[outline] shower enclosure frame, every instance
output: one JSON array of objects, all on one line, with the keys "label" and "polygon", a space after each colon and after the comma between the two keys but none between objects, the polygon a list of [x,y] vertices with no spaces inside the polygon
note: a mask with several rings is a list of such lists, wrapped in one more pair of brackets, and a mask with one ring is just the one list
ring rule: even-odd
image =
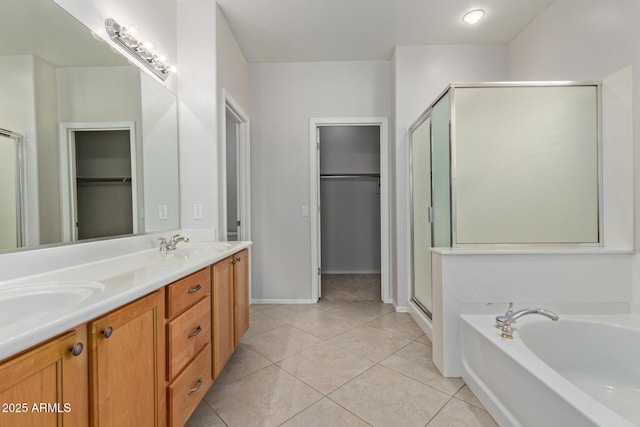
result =
[{"label": "shower enclosure frame", "polygon": [[[413,132],[426,120],[430,118],[434,107],[448,94],[450,98],[449,115],[449,143],[450,225],[451,249],[455,249],[479,251],[492,251],[497,249],[508,250],[520,250],[527,249],[538,250],[547,248],[558,249],[569,249],[602,247],[604,240],[603,208],[602,105],[602,83],[594,81],[543,81],[539,82],[492,82],[452,83],[445,88],[408,128],[408,160],[409,204],[410,224],[409,229],[410,237],[408,243],[410,281],[409,290],[410,302],[419,308],[421,312],[430,319],[432,310],[428,309],[415,299],[414,238],[414,213],[413,194],[414,188],[412,167],[414,163],[413,156]],[[458,216],[458,211],[456,203],[458,192],[456,181],[458,166],[456,160],[457,145],[456,140],[456,89],[463,88],[495,88],[518,87],[570,87],[572,86],[586,86],[595,87],[596,91],[597,121],[597,131],[596,135],[597,143],[597,242],[575,243],[459,243],[457,234]],[[429,150],[431,158],[430,165],[433,159],[433,147],[432,134],[430,130]],[[430,213],[433,208],[433,194],[434,182],[432,176],[430,184],[431,188]],[[429,219],[431,225],[431,245],[433,245],[433,214]]]},{"label": "shower enclosure frame", "polygon": [[7,129],[0,128],[0,135],[10,139],[14,141],[16,154],[15,158],[16,172],[16,225],[17,229],[16,238],[16,242],[17,248],[25,247],[27,240],[27,202],[26,167],[26,145],[24,135]]}]

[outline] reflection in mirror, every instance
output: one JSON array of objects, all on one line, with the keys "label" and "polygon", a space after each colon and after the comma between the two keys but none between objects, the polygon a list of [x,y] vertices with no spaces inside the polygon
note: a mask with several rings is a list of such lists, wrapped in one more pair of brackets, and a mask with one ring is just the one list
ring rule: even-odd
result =
[{"label": "reflection in mirror", "polygon": [[23,197],[25,192],[23,186],[24,181],[23,176],[24,169],[23,136],[12,131],[0,128],[0,202],[0,246],[0,250],[18,248],[23,246],[24,237],[22,224],[24,220],[24,202]]},{"label": "reflection in mirror", "polygon": [[[178,209],[177,108],[175,96],[155,79],[131,64],[105,42],[93,36],[87,28],[51,0],[0,0],[4,16],[10,17],[0,27],[0,128],[11,130],[12,134],[21,135],[25,151],[24,182],[21,191],[16,192],[16,166],[1,165],[0,194],[23,198],[26,208],[21,222],[15,202],[12,209],[4,206],[0,212],[0,251],[93,238],[175,229],[179,227]],[[6,163],[16,145],[15,138],[2,135],[0,158]],[[5,180],[7,173],[15,178]]]}]

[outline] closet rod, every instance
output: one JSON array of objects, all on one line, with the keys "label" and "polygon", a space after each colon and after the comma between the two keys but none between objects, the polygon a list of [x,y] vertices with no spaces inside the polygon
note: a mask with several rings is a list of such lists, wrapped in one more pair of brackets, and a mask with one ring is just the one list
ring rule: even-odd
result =
[{"label": "closet rod", "polygon": [[132,179],[131,177],[82,177],[78,176],[77,178],[77,182],[112,182],[129,183],[133,180]]}]

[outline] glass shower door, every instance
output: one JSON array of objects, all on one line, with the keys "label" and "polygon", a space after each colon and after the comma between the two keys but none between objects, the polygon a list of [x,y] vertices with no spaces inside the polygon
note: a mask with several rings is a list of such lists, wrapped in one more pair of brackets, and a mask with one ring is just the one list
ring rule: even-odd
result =
[{"label": "glass shower door", "polygon": [[431,118],[427,117],[424,121],[410,130],[411,162],[411,203],[412,237],[413,291],[412,299],[430,318],[432,309],[431,276],[431,256],[430,249],[432,241],[432,233],[429,215],[431,204],[431,154],[430,149],[431,127]]},{"label": "glass shower door", "polygon": [[24,168],[22,151],[23,147],[23,136],[8,130],[0,129],[0,199],[3,203],[0,203],[0,250],[13,249],[24,246],[24,205],[23,201],[25,196],[23,178]]},{"label": "glass shower door", "polygon": [[450,149],[450,96],[448,92],[433,106],[431,114],[431,164],[432,206],[433,210],[432,225],[432,247],[451,247],[452,239],[451,216],[451,182],[450,178],[451,172]]}]

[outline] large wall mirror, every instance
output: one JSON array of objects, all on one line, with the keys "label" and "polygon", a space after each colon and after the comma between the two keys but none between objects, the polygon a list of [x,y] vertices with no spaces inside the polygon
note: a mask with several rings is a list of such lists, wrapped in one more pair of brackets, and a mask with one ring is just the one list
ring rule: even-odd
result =
[{"label": "large wall mirror", "polygon": [[0,127],[3,131],[0,147],[3,177],[0,186],[4,207],[0,214],[0,253],[45,245],[175,229],[179,227],[178,137],[176,96],[160,83],[135,66],[51,0],[0,0],[5,19],[0,29]]}]

